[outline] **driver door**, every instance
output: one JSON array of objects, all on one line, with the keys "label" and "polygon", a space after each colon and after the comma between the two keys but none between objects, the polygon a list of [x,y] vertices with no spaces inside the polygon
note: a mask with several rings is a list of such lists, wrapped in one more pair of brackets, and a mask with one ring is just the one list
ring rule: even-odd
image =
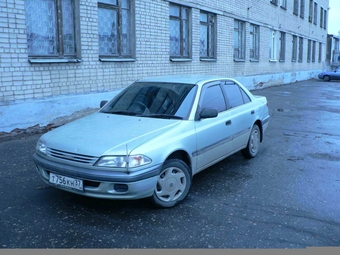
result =
[{"label": "driver door", "polygon": [[230,126],[228,117],[229,115],[227,111],[226,102],[222,90],[220,82],[215,82],[206,85],[203,87],[197,111],[199,113],[202,108],[214,108],[218,110],[218,116],[213,118],[197,119],[195,123],[197,146],[196,156],[197,168],[197,172],[198,172],[215,163],[230,153],[232,149],[232,137],[230,133]]}]

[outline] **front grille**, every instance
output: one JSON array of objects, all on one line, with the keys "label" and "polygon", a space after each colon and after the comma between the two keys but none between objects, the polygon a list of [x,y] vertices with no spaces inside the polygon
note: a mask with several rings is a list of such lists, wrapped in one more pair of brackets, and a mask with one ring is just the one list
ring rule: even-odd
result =
[{"label": "front grille", "polygon": [[52,157],[56,158],[70,161],[80,163],[92,165],[98,160],[98,157],[91,156],[73,153],[63,151],[50,148],[47,148],[47,154]]}]

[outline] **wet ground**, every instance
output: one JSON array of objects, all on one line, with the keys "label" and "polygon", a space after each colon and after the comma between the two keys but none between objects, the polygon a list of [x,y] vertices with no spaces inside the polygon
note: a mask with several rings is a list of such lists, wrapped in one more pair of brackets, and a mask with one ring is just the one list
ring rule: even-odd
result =
[{"label": "wet ground", "polygon": [[28,133],[0,140],[0,174],[1,178],[0,189],[0,248],[303,248],[311,246],[340,246],[340,82],[325,82],[313,80],[283,86],[279,86],[256,91],[252,93],[267,96],[270,109],[271,121],[257,157],[247,161],[238,153],[202,172],[194,177],[192,188],[186,200],[175,208],[162,210],[153,208],[147,200],[131,201],[114,201],[86,198],[68,193],[46,186],[40,179],[35,170],[32,159],[35,144],[41,134]]}]

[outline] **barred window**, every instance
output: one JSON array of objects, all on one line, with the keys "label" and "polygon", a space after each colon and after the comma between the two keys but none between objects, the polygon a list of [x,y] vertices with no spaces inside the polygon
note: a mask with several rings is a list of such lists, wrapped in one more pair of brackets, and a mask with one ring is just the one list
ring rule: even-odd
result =
[{"label": "barred window", "polygon": [[322,44],[323,43],[319,42],[319,47],[318,62],[320,63],[322,60]]},{"label": "barred window", "polygon": [[307,62],[311,62],[311,53],[312,41],[310,40],[308,40],[307,56]]},{"label": "barred window", "polygon": [[303,38],[301,37],[299,37],[299,60],[297,61],[302,62],[303,60]]},{"label": "barred window", "polygon": [[309,5],[309,19],[308,19],[311,24],[313,21],[313,8],[314,0],[310,0]]},{"label": "barred window", "polygon": [[298,15],[299,5],[299,0],[294,0],[293,14]]},{"label": "barred window", "polygon": [[201,12],[200,15],[200,57],[203,58],[216,58],[216,28],[215,24],[216,20],[216,15],[211,13]]},{"label": "barred window", "polygon": [[76,44],[77,37],[75,32],[77,26],[79,26],[75,19],[75,12],[76,8],[74,0],[26,0],[25,3],[27,40],[28,46],[27,48],[29,57],[68,58],[72,58],[76,57],[77,49]]},{"label": "barred window", "polygon": [[186,7],[174,4],[170,4],[170,57],[173,58],[180,57],[189,58],[191,54],[190,47],[190,9]]},{"label": "barred window", "polygon": [[318,6],[316,2],[314,4],[314,24],[317,25],[317,12],[318,14],[317,9]]},{"label": "barred window", "polygon": [[98,22],[99,44],[99,56],[102,57],[125,58],[129,58],[133,57],[133,51],[134,47],[133,40],[133,16],[131,12],[132,10],[131,4],[132,4],[130,0],[100,0],[98,3]]},{"label": "barred window", "polygon": [[259,26],[252,24],[250,24],[250,59],[259,60],[259,38],[260,40],[259,33]]},{"label": "barred window", "polygon": [[297,36],[293,35],[292,38],[292,62],[296,62],[297,60],[297,53],[298,45]]},{"label": "barred window", "polygon": [[234,59],[238,59],[243,60],[245,59],[245,22],[236,20],[234,22]]},{"label": "barred window", "polygon": [[278,60],[283,61],[285,61],[286,41],[286,33],[284,32],[280,32],[280,59]]},{"label": "barred window", "polygon": [[280,0],[280,7],[284,9],[287,9],[287,0]]},{"label": "barred window", "polygon": [[303,18],[304,18],[305,6],[305,0],[300,0],[300,17]]},{"label": "barred window", "polygon": [[312,48],[312,62],[315,62],[316,60],[316,41],[313,41]]}]

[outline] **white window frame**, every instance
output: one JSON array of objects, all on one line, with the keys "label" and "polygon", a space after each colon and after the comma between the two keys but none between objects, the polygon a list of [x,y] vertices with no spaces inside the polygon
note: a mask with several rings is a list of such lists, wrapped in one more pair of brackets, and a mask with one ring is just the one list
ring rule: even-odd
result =
[{"label": "white window frame", "polygon": [[270,36],[269,40],[270,38],[269,47],[269,60],[272,61],[277,61],[277,46],[276,35],[276,31],[274,30],[270,30]]}]

